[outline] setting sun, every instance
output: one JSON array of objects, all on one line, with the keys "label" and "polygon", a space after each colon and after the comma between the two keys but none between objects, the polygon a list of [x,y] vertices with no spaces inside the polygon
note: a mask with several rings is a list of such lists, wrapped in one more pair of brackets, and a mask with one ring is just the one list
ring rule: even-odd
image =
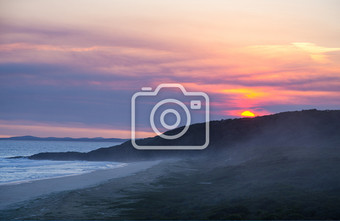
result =
[{"label": "setting sun", "polygon": [[255,117],[255,114],[249,111],[245,111],[243,112],[242,112],[241,116],[248,117]]}]

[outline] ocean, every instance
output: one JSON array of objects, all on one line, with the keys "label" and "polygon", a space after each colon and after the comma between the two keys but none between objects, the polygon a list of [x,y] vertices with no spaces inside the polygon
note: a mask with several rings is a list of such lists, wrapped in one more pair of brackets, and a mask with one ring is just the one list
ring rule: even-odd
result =
[{"label": "ocean", "polygon": [[0,140],[0,185],[27,182],[35,180],[59,177],[82,174],[83,173],[87,173],[96,170],[113,168],[125,166],[127,164],[115,162],[64,161],[36,160],[31,160],[22,158],[18,159],[8,159],[8,157],[21,156],[29,156],[33,154],[44,152],[64,152],[69,151],[86,152],[100,148],[121,144],[116,142],[88,142],[66,141],[24,141]]}]

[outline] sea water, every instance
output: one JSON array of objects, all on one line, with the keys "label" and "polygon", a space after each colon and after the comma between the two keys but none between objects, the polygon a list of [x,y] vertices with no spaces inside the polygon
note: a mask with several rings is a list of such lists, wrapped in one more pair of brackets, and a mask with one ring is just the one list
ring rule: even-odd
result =
[{"label": "sea water", "polygon": [[31,160],[24,158],[8,159],[9,157],[20,156],[28,156],[43,152],[65,152],[69,151],[86,152],[103,147],[108,147],[120,144],[115,142],[89,142],[67,141],[23,141],[1,140],[0,143],[0,185],[7,184],[26,182],[34,180],[45,179],[87,173],[96,170],[121,167],[126,164],[115,162],[104,162],[82,161],[61,161],[39,160]]}]

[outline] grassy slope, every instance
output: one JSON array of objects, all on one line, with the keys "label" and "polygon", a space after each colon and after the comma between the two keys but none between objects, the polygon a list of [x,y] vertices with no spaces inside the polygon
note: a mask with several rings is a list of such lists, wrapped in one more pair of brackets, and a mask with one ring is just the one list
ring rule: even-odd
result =
[{"label": "grassy slope", "polygon": [[317,161],[317,169],[313,170],[307,168],[315,168],[310,161],[292,162],[288,160],[276,160],[269,162],[248,162],[241,165],[209,167],[200,166],[201,162],[186,162],[186,172],[182,171],[171,172],[166,176],[158,179],[153,188],[129,192],[125,199],[134,201],[122,207],[132,209],[124,213],[124,218],[141,219],[336,219],[340,217],[340,191],[338,169],[332,167],[340,163],[336,159],[324,161]]}]

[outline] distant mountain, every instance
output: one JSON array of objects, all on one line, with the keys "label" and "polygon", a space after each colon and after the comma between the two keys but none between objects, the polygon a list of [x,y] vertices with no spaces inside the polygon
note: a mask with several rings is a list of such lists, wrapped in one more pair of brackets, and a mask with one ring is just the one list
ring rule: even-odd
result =
[{"label": "distant mountain", "polygon": [[52,137],[44,137],[46,138],[31,136],[19,136],[15,137],[5,138],[0,138],[0,140],[19,140],[38,141],[72,141],[91,142],[122,142],[127,141],[127,139],[113,138],[104,138],[100,137],[92,138],[76,138],[66,137],[62,138]]},{"label": "distant mountain", "polygon": [[[290,153],[298,154],[296,155],[321,154],[331,150],[338,150],[340,147],[340,110],[333,110],[319,111],[314,109],[300,111],[286,112],[270,115],[252,118],[244,118],[215,121],[210,121],[210,144],[205,150],[165,150],[161,151],[157,150],[136,150],[129,141],[117,146],[102,148],[86,153],[71,152],[63,153],[39,153],[28,158],[33,159],[72,160],[109,161],[129,161],[158,159],[172,157],[214,156],[211,159],[236,157],[239,154],[249,154],[249,158],[257,155],[262,157]],[[205,128],[205,124],[193,124],[184,136],[179,139],[182,145],[202,143],[203,136],[201,135]],[[165,140],[157,137],[140,140],[140,144],[149,145],[172,145],[179,141],[171,140]],[[176,134],[183,129],[179,128],[166,132],[166,134]]]}]

